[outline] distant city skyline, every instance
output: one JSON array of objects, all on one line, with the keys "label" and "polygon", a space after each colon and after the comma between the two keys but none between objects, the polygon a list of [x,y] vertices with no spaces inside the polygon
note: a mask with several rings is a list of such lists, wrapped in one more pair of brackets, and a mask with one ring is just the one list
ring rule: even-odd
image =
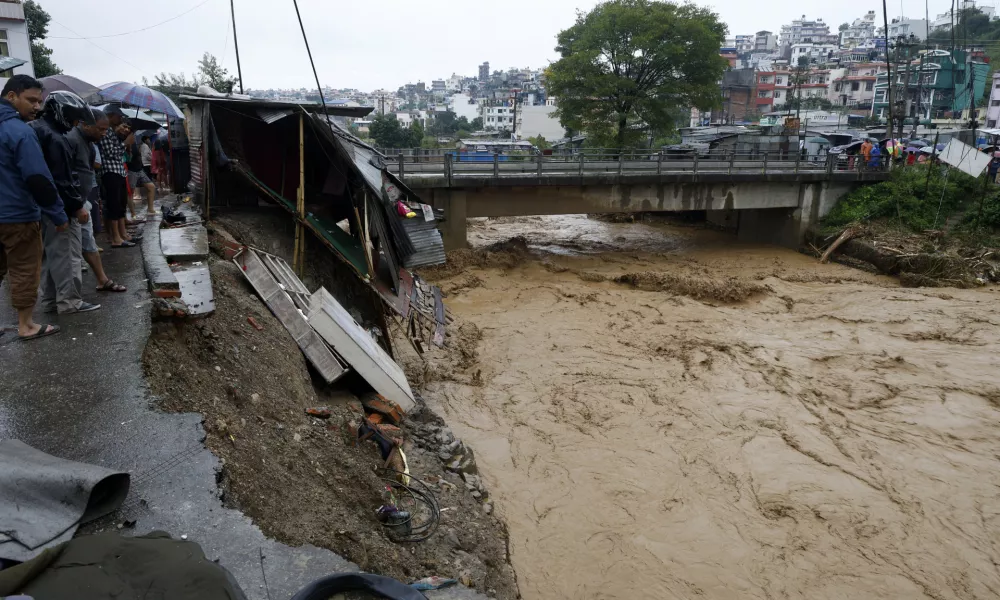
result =
[{"label": "distant city skyline", "polygon": [[[322,84],[331,88],[394,89],[406,83],[449,77],[452,73],[475,77],[480,63],[489,60],[492,70],[520,67],[543,68],[556,59],[555,36],[573,24],[577,11],[591,10],[598,0],[509,0],[499,12],[497,7],[441,0],[412,3],[401,0],[379,0],[341,5],[318,0],[300,0],[299,4]],[[106,10],[106,6],[78,0],[41,0],[40,4],[52,15],[47,43],[54,52],[53,59],[67,73],[99,85],[116,80],[139,81],[166,72],[193,74],[203,52],[212,52],[233,75],[237,72],[228,1],[222,0],[150,0],[143,6],[141,23],[148,31],[118,35],[136,28],[136,17],[128,10]],[[296,89],[315,87],[292,4],[253,0],[235,0],[244,85],[250,88]],[[879,26],[882,22],[881,5],[870,1],[851,0],[790,10],[787,3],[772,0],[750,3],[739,0],[696,1],[713,9],[729,25],[730,35],[754,33],[759,30],[780,31],[781,26],[804,14],[811,19],[822,18],[834,32],[843,21],[849,23],[874,8]],[[924,3],[891,4],[888,17],[924,18]],[[950,9],[950,0],[928,0],[930,19]]]}]

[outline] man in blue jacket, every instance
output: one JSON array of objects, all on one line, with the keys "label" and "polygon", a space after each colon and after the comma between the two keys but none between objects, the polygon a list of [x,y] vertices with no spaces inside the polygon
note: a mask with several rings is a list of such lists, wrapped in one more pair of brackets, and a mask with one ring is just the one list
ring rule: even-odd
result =
[{"label": "man in blue jacket", "polygon": [[59,332],[59,326],[38,324],[33,321],[32,314],[37,298],[42,262],[42,242],[40,222],[43,212],[52,222],[57,230],[65,231],[68,226],[68,218],[47,166],[36,134],[25,122],[34,119],[41,106],[42,86],[36,79],[23,75],[16,75],[9,79],[0,94],[0,284],[6,278],[10,292],[12,306],[18,311],[18,335],[23,340],[35,339]]}]

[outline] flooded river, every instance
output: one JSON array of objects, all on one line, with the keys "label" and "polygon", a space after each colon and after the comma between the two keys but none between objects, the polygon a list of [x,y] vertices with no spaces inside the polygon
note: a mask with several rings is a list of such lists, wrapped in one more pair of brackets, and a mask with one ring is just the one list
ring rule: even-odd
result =
[{"label": "flooded river", "polygon": [[[895,282],[782,249],[741,245],[723,233],[664,225],[603,223],[578,216],[476,221],[469,238],[479,246],[523,235],[533,255],[512,267],[473,266],[440,279],[462,334],[454,334],[463,353],[459,366],[440,358],[426,397],[445,415],[457,434],[473,447],[499,511],[509,524],[511,556],[523,598],[890,599],[1000,598],[1000,386],[997,294],[994,290],[902,289]],[[743,302],[723,303],[688,288],[722,289],[742,281],[766,287]],[[667,285],[638,288],[612,280],[636,272]],[[685,296],[670,288],[675,281],[687,282]]]}]

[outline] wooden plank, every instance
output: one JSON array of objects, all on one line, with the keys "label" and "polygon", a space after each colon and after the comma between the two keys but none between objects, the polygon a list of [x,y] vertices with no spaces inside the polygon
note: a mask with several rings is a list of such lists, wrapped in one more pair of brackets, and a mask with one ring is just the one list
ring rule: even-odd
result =
[{"label": "wooden plank", "polygon": [[443,347],[445,336],[445,314],[443,301],[440,288],[434,285],[433,290],[434,305],[436,324],[433,339],[433,343],[439,347]]},{"label": "wooden plank", "polygon": [[316,333],[296,307],[291,298],[280,286],[256,252],[250,248],[233,261],[240,265],[245,276],[272,312],[282,323],[289,332],[309,361],[317,370],[327,383],[332,383],[341,377],[346,371],[326,345],[323,339]]}]

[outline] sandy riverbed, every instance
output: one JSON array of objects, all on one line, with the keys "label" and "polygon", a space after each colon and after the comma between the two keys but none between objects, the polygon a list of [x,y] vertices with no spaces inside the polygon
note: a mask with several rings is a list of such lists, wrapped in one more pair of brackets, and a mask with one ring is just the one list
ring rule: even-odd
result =
[{"label": "sandy riverbed", "polygon": [[[522,234],[534,256],[507,270],[476,266],[439,278],[463,333],[465,354],[461,368],[440,355],[426,397],[472,447],[510,531],[512,556],[523,598],[810,598],[997,598],[1000,594],[1000,375],[996,369],[1000,315],[993,290],[901,289],[894,282],[781,249],[744,246],[714,232],[644,224],[608,224],[573,216],[475,223],[469,237],[480,246]],[[672,293],[677,278],[718,286],[753,283],[765,289],[742,302],[730,304]],[[658,274],[667,285],[637,287],[607,280],[634,273]]]}]

